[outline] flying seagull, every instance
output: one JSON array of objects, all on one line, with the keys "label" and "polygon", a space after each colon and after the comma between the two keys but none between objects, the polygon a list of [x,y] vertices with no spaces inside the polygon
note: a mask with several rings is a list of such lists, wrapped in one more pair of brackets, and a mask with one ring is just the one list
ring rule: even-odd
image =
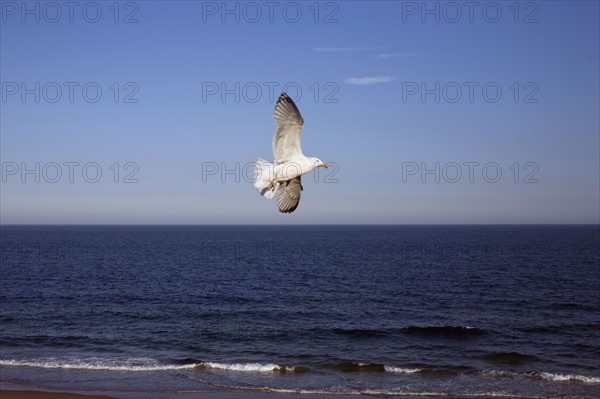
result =
[{"label": "flying seagull", "polygon": [[286,93],[282,93],[277,100],[274,112],[274,118],[276,122],[276,128],[272,142],[275,161],[271,163],[260,157],[255,163],[254,186],[265,199],[273,199],[276,193],[278,194],[277,204],[280,212],[285,213],[291,213],[298,207],[302,189],[301,176],[319,167],[329,168],[327,164],[323,163],[318,157],[307,157],[302,153],[301,144],[301,135],[304,121],[297,107],[293,101]]}]

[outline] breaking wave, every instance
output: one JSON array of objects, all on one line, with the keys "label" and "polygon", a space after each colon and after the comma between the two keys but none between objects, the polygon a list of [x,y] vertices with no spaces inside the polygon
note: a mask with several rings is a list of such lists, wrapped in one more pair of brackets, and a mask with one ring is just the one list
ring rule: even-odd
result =
[{"label": "breaking wave", "polygon": [[197,364],[199,368],[204,368],[221,370],[245,372],[293,372],[297,373],[306,372],[310,370],[308,367],[300,366],[288,366],[269,363],[226,363],[206,362],[202,362]]},{"label": "breaking wave", "polygon": [[596,384],[600,383],[600,377],[589,376],[568,374],[563,374],[544,372],[540,372],[539,376],[543,379],[549,380],[557,382],[580,382],[592,384]]},{"label": "breaking wave", "polygon": [[153,359],[147,358],[135,358],[119,360],[97,358],[77,359],[65,359],[47,358],[49,359],[30,360],[0,359],[0,366],[34,367],[39,368],[66,369],[91,370],[120,371],[159,371],[170,370],[193,369],[198,365],[192,364],[185,364],[181,365],[171,364],[163,364]]},{"label": "breaking wave", "polygon": [[[520,372],[508,370],[465,370],[460,367],[456,367],[450,371],[433,367],[424,367],[420,368],[385,365],[380,363],[344,362],[306,366],[302,365],[282,365],[274,363],[226,363],[198,361],[190,358],[169,362],[161,362],[155,359],[145,357],[124,359],[111,359],[91,357],[80,359],[59,359],[55,358],[20,360],[14,359],[0,359],[0,366],[11,367],[24,367],[54,369],[69,369],[107,371],[144,372],[175,370],[195,370],[204,369],[251,373],[305,373],[320,369],[331,369],[341,372],[382,372],[398,374],[464,374],[498,378],[515,377],[541,379],[559,383],[570,382],[589,384],[600,384],[600,376],[590,376],[575,374],[564,374],[541,371]],[[533,356],[519,354],[512,353],[497,353],[486,356],[502,361],[527,360],[538,359]]]}]

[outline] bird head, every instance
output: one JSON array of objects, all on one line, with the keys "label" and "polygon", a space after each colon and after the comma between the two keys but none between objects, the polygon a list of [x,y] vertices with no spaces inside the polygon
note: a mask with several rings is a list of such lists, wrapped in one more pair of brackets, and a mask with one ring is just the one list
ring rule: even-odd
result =
[{"label": "bird head", "polygon": [[318,158],[314,157],[311,159],[313,160],[313,164],[315,169],[319,167],[323,167],[323,168],[327,169],[329,166]]}]

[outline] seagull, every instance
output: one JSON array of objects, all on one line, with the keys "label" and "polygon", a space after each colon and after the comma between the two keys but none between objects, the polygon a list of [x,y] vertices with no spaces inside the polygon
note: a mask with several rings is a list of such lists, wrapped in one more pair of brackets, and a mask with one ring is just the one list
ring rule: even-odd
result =
[{"label": "seagull", "polygon": [[278,99],[274,111],[274,118],[276,122],[276,128],[272,142],[275,161],[270,163],[261,157],[255,162],[254,181],[254,186],[265,199],[273,199],[277,192],[277,203],[280,213],[290,213],[295,211],[298,206],[303,188],[301,182],[301,176],[319,167],[328,168],[327,164],[315,157],[307,157],[302,153],[301,144],[301,135],[304,122],[299,110],[294,102],[286,93],[282,93]]}]

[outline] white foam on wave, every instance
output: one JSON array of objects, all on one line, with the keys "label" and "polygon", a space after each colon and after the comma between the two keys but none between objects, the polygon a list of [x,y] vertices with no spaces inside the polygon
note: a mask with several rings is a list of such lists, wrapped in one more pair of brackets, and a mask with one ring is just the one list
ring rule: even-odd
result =
[{"label": "white foam on wave", "polygon": [[553,373],[545,372],[541,372],[540,375],[542,378],[558,382],[571,381],[575,381],[587,383],[600,383],[600,377],[586,376],[582,375],[564,374]]},{"label": "white foam on wave", "polygon": [[176,365],[162,364],[153,359],[147,358],[132,358],[119,361],[110,359],[95,358],[64,360],[52,358],[46,359],[30,360],[0,359],[0,366],[31,367],[42,368],[65,369],[94,370],[117,371],[158,371],[169,370],[192,369],[198,366],[196,364]]},{"label": "white foam on wave", "polygon": [[422,369],[416,368],[405,368],[390,366],[385,365],[384,368],[385,372],[404,374],[408,374],[417,373],[422,371]]},{"label": "white foam on wave", "polygon": [[569,374],[562,374],[546,372],[519,372],[503,370],[481,370],[478,375],[496,377],[508,377],[512,378],[517,377],[540,378],[555,382],[580,382],[593,384],[596,383],[600,383],[600,377]]},{"label": "white foam on wave", "polygon": [[302,389],[284,388],[275,388],[263,387],[258,390],[276,393],[293,394],[321,395],[361,395],[364,393],[360,391],[345,391],[321,390],[317,389],[313,390]]},{"label": "white foam on wave", "polygon": [[268,363],[264,364],[258,363],[222,363],[208,362],[204,362],[199,365],[208,368],[231,371],[254,372],[270,372],[288,370],[286,367],[275,364]]},{"label": "white foam on wave", "polygon": [[120,360],[99,358],[69,359],[46,358],[44,359],[30,359],[26,360],[8,359],[0,359],[0,366],[27,367],[59,369],[65,369],[117,371],[156,371],[179,370],[203,368],[241,372],[287,372],[295,371],[295,367],[282,366],[277,364],[265,363],[225,363],[207,362],[193,363],[181,365],[175,364],[167,364],[161,363],[154,359],[148,358],[133,358]]}]

